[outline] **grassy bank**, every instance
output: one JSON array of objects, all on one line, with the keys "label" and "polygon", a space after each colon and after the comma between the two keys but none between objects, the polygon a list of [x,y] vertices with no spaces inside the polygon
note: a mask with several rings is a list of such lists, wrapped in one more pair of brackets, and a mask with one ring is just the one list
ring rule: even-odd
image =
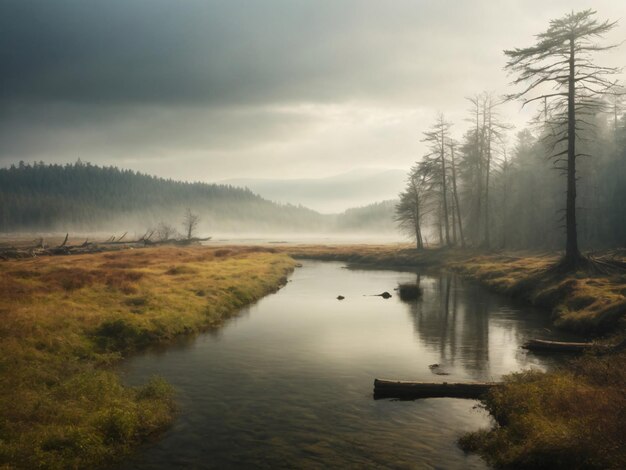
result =
[{"label": "grassy bank", "polygon": [[[588,355],[559,370],[546,373],[528,372],[512,374],[506,377],[504,386],[491,392],[482,403],[495,419],[496,427],[465,435],[460,442],[464,449],[480,453],[489,463],[498,468],[593,469],[626,469],[626,353],[619,352],[601,356]],[[626,312],[626,274],[605,275],[582,272],[563,274],[550,269],[558,260],[555,256],[519,256],[491,255],[475,257],[450,264],[453,269],[499,292],[520,298],[549,311],[555,326],[590,336],[606,334],[613,343],[624,337],[624,319]]]},{"label": "grassy bank", "polygon": [[626,354],[621,353],[599,357],[585,357],[574,362],[566,369],[545,373],[527,371],[506,376],[504,386],[489,393],[483,404],[495,419],[495,427],[468,434],[460,440],[461,447],[468,451],[477,452],[496,468],[531,469],[625,469],[626,463]]},{"label": "grassy bank", "polygon": [[447,250],[433,249],[418,251],[407,244],[364,245],[296,245],[284,246],[277,249],[287,253],[295,258],[310,259],[329,261],[341,261],[354,265],[370,267],[393,268],[440,267],[452,261],[456,261],[470,257],[472,253],[459,250]]},{"label": "grassy bank", "polygon": [[123,386],[111,366],[126,354],[149,345],[216,326],[243,306],[275,290],[283,283],[295,263],[287,256],[253,248],[177,248],[165,247],[79,256],[41,258],[0,263],[0,464],[0,468],[49,469],[93,468],[120,458],[132,448],[169,424],[173,416],[172,390],[162,380],[156,379],[138,389]]},{"label": "grassy bank", "polygon": [[589,336],[616,332],[624,330],[623,320],[626,314],[626,275],[611,275],[580,273],[573,273],[566,275],[552,273],[548,269],[557,262],[558,257],[552,254],[540,255],[533,253],[486,254],[476,250],[440,249],[418,251],[403,245],[355,245],[339,246],[302,245],[280,248],[294,257],[344,262],[362,266],[386,268],[441,268],[453,270],[465,277],[479,282],[491,290],[510,296],[522,299],[549,312],[555,326]]},{"label": "grassy bank", "polygon": [[605,334],[623,330],[623,322],[626,312],[626,274],[592,274],[585,272],[570,273],[566,275],[548,269],[557,262],[557,257],[549,255],[542,256],[532,255],[521,256],[499,255],[484,255],[450,263],[450,267],[466,277],[477,280],[491,289],[507,295],[521,298],[536,306],[541,307],[549,311],[555,326],[587,335]]},{"label": "grassy bank", "polygon": [[[492,428],[468,434],[459,442],[465,450],[479,453],[496,468],[535,469],[626,469],[626,352],[602,356],[587,356],[560,370],[544,373],[529,371],[506,376],[504,385],[490,393],[483,401],[483,405],[495,419],[496,425]],[[558,260],[558,255],[540,255],[531,253],[497,254],[452,250],[432,250],[421,252],[402,246],[338,246],[334,247],[301,246],[289,249],[292,255],[298,257],[341,261],[369,267],[408,267],[418,268],[439,267],[456,271],[464,277],[477,281],[494,291],[521,299],[545,309],[556,326],[590,336],[606,334],[613,343],[625,336],[624,319],[626,312],[626,276],[622,274],[605,275],[582,272],[564,275],[550,269]]]}]

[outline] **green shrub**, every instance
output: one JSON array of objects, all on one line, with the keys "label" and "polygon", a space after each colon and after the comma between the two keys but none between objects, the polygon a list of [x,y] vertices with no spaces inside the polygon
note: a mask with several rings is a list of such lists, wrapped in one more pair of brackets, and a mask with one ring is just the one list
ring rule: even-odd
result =
[{"label": "green shrub", "polygon": [[123,351],[147,345],[150,341],[151,337],[150,332],[139,327],[126,319],[118,318],[119,319],[108,320],[104,322],[95,330],[94,335],[97,344],[103,351]]}]

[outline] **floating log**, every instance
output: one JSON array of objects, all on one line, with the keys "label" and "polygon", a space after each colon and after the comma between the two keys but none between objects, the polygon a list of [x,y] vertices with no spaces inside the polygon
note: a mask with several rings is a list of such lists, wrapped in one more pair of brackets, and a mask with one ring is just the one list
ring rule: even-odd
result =
[{"label": "floating log", "polygon": [[601,345],[591,342],[564,342],[535,339],[531,339],[522,345],[523,348],[535,352],[569,352],[580,353],[589,348],[604,349],[610,348],[609,346]]},{"label": "floating log", "polygon": [[498,383],[487,382],[475,383],[430,383],[418,382],[396,381],[375,379],[374,384],[374,399],[388,398],[413,399],[443,397],[474,399],[478,399],[494,387],[498,386]]}]

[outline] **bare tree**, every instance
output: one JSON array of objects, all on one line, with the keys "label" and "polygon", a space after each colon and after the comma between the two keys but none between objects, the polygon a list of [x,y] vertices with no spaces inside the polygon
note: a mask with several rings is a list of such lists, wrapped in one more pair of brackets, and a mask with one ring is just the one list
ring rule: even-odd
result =
[{"label": "bare tree", "polygon": [[489,248],[491,243],[491,208],[492,204],[490,200],[491,178],[493,169],[494,149],[510,127],[501,121],[497,109],[500,104],[491,92],[483,92],[467,99],[471,104],[471,118],[472,126],[467,135],[467,140],[462,157],[463,175],[466,180],[466,190],[470,193],[474,214],[470,231],[475,243]]},{"label": "bare tree", "polygon": [[431,152],[427,157],[434,158],[440,166],[440,177],[439,181],[441,186],[441,204],[442,216],[441,216],[443,228],[445,229],[445,243],[447,247],[451,245],[449,221],[448,198],[448,166],[446,154],[446,148],[449,144],[450,138],[450,123],[446,121],[443,114],[439,114],[438,118],[434,125],[429,131],[425,132],[422,141],[429,144]]},{"label": "bare tree", "polygon": [[160,222],[155,229],[155,233],[157,237],[157,240],[162,241],[166,241],[171,239],[177,236],[177,230],[172,226],[164,222]]},{"label": "bare tree", "polygon": [[415,239],[417,249],[424,249],[424,243],[422,233],[422,221],[425,214],[425,196],[427,176],[418,164],[411,168],[405,190],[400,195],[400,201],[396,206],[395,219],[400,229],[407,233]]},{"label": "bare tree", "polygon": [[191,211],[191,209],[187,208],[185,214],[182,225],[183,225],[184,231],[188,240],[192,238],[197,227],[199,223],[200,219],[199,215]]},{"label": "bare tree", "polygon": [[[585,154],[577,153],[576,140],[586,123],[584,116],[594,115],[601,110],[601,96],[609,92],[617,83],[610,78],[620,70],[616,68],[595,65],[591,57],[593,53],[613,48],[615,45],[601,46],[594,41],[617,26],[615,22],[605,21],[599,22],[595,17],[596,11],[585,10],[577,13],[572,12],[559,19],[552,20],[548,29],[537,36],[537,43],[530,47],[504,51],[509,59],[505,68],[516,75],[513,85],[525,84],[523,89],[508,98],[522,98],[524,105],[541,99],[544,103],[545,120],[552,130],[553,152],[552,156],[567,176],[566,207],[566,250],[562,265],[570,270],[579,266],[583,258],[579,251],[576,218],[576,158]],[[567,147],[561,150],[563,143]]]},{"label": "bare tree", "polygon": [[[463,228],[460,205],[459,201],[457,185],[457,166],[455,158],[455,152],[456,142],[451,139],[449,143],[450,151],[450,160],[452,187],[452,191],[454,200],[454,204],[457,221],[459,229],[459,233],[461,245],[461,247],[465,248],[465,241],[463,232]],[[454,226],[454,213],[453,216],[453,228]]]}]

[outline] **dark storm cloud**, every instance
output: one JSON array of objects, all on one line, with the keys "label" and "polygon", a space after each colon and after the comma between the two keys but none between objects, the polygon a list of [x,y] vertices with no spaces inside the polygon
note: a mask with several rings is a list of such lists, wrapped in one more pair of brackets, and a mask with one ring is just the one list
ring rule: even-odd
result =
[{"label": "dark storm cloud", "polygon": [[[40,1],[15,0],[2,2],[0,54],[4,70],[0,95],[3,100],[52,100],[94,103],[128,102],[217,104],[348,99],[356,97],[398,94],[431,75],[426,69],[417,74],[418,55],[432,57],[442,37],[453,32],[458,17],[453,9],[445,7],[446,2],[401,1],[389,2],[347,0],[339,1],[273,1],[71,0]],[[432,31],[433,25],[439,28],[438,35],[421,44],[417,31]],[[405,54],[407,46],[413,48],[414,57]]]},{"label": "dark storm cloud", "polygon": [[466,105],[463,97],[485,90],[503,92],[508,78],[502,73],[502,48],[530,44],[533,35],[545,28],[548,20],[573,9],[597,7],[602,17],[617,18],[623,14],[623,0],[553,0],[467,0],[117,0],[0,0],[0,166],[19,160],[72,161],[78,158],[188,179],[214,179],[247,176],[275,176],[277,169],[286,176],[328,175],[360,166],[408,167],[422,152],[419,136],[439,109],[462,126]]}]

